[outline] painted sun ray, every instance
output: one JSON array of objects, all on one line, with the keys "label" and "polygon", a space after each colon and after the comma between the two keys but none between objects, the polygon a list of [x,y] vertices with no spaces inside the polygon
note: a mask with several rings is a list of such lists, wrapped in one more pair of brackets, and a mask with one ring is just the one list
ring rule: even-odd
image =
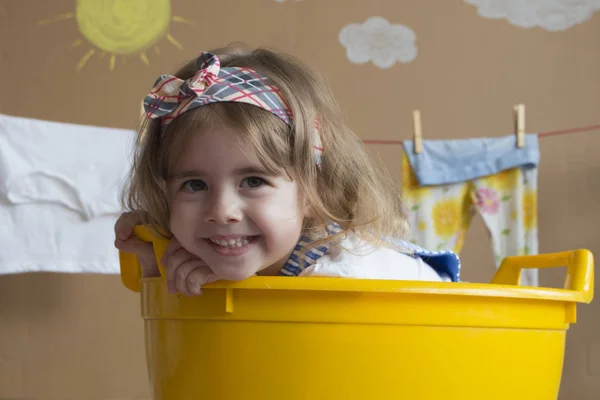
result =
[{"label": "painted sun ray", "polygon": [[89,59],[95,54],[96,50],[92,49],[90,49],[80,60],[76,67],[76,72],[79,72],[84,66]]},{"label": "painted sun ray", "polygon": [[76,15],[72,12],[67,12],[58,15],[54,17],[47,19],[38,21],[37,24],[40,25],[44,25],[55,22],[72,18]]},{"label": "painted sun ray", "polygon": [[173,23],[174,22],[182,23],[190,25],[195,25],[195,22],[184,18],[180,16],[173,16],[172,19]]},{"label": "painted sun ray", "polygon": [[145,51],[144,51],[140,53],[140,57],[144,64],[148,65],[150,64],[149,60]]},{"label": "painted sun ray", "polygon": [[166,35],[167,40],[180,50],[184,48],[183,47],[170,33]]},{"label": "painted sun ray", "polygon": [[116,62],[116,55],[114,54],[112,54],[109,61],[109,69],[111,72],[114,71]]}]

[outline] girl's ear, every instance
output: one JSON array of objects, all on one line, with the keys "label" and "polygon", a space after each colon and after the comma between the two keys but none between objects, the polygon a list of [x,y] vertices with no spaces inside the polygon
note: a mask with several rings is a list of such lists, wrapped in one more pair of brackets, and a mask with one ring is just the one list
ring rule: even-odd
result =
[{"label": "girl's ear", "polygon": [[304,206],[304,217],[307,218],[313,218],[314,216],[314,214],[311,206],[307,203]]},{"label": "girl's ear", "polygon": [[313,209],[308,200],[305,196],[300,195],[300,204],[302,205],[302,209],[304,218],[309,218],[314,217]]}]

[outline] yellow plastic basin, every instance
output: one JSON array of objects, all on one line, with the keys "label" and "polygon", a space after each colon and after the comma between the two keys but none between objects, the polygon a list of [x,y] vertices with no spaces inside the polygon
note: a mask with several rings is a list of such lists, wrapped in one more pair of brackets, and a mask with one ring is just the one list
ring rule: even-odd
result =
[{"label": "yellow plastic basin", "polygon": [[[576,302],[590,303],[593,296],[593,255],[585,249],[551,254],[506,258],[490,284],[444,283],[323,278],[256,277],[240,282],[218,282],[207,286],[202,297],[188,297],[168,294],[164,278],[140,278],[139,263],[134,255],[121,253],[121,276],[126,287],[141,292],[149,378],[155,400],[209,400],[382,399],[510,399],[545,400],[558,398],[567,329],[576,319]],[[518,287],[522,268],[567,267],[565,289]],[[135,233],[144,240],[153,242],[158,261],[168,244],[144,227],[136,227]]]}]

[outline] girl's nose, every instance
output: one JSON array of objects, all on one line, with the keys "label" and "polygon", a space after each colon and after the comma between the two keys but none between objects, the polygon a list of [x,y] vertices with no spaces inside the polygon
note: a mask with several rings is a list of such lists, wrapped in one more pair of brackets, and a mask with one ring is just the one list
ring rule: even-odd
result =
[{"label": "girl's nose", "polygon": [[217,190],[212,193],[211,199],[205,218],[205,222],[210,222],[220,224],[227,224],[239,222],[243,219],[243,214],[239,202],[238,196],[232,193],[228,193],[228,190]]}]

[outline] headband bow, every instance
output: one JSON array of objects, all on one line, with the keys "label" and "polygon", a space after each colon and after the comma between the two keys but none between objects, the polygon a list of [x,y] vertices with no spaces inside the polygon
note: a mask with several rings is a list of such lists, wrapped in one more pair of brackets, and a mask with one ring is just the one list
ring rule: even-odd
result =
[{"label": "headband bow", "polygon": [[[217,56],[211,53],[203,52],[196,61],[199,70],[190,78],[185,81],[169,74],[162,75],[157,79],[152,89],[144,100],[144,107],[147,117],[151,119],[160,118],[163,132],[171,121],[185,112],[194,108],[217,102],[241,102],[260,107],[272,113],[282,120],[289,126],[293,127],[293,116],[289,106],[283,97],[279,88],[269,83],[269,78],[261,75],[252,69],[240,67],[230,67],[220,68],[220,62]],[[323,150],[318,129],[318,121],[315,121],[314,143],[313,147],[316,164],[320,166]]]}]

